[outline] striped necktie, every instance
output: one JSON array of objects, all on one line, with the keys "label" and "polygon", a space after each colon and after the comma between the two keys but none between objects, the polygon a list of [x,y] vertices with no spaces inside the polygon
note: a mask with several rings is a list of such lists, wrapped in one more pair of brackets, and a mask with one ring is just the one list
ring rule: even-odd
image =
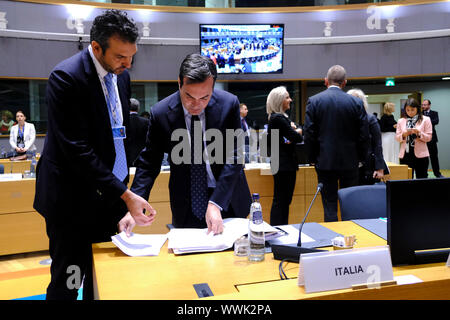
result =
[{"label": "striped necktie", "polygon": [[[108,94],[107,99],[108,109],[112,128],[122,126],[121,116],[118,111],[117,106],[117,101],[115,88],[112,79],[112,73],[108,73],[104,78]],[[128,170],[125,151],[123,138],[114,138],[114,143],[116,156],[112,174],[113,173],[121,182],[125,179],[128,174]]]}]

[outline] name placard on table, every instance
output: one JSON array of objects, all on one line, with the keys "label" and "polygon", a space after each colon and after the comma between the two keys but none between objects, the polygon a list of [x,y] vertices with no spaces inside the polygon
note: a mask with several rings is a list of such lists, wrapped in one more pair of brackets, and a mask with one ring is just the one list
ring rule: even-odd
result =
[{"label": "name placard on table", "polygon": [[365,248],[303,254],[300,257],[300,263],[298,281],[299,286],[305,286],[306,293],[350,288],[355,285],[367,284],[367,287],[376,286],[384,282],[393,281],[393,275],[392,264],[388,245],[379,247]]}]

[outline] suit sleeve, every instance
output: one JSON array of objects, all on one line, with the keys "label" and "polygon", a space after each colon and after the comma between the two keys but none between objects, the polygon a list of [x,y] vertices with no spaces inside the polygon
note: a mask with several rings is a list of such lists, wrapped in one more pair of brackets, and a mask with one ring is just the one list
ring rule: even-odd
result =
[{"label": "suit sleeve", "polygon": [[369,128],[371,137],[371,141],[372,151],[374,155],[375,159],[375,170],[384,169],[384,162],[382,148],[381,133],[378,122],[374,116],[370,122],[370,126]]},{"label": "suit sleeve", "polygon": [[25,141],[25,149],[27,149],[27,150],[34,144],[36,136],[36,132],[35,129],[34,124],[30,123],[27,123],[30,129],[29,130],[29,139]]},{"label": "suit sleeve", "polygon": [[[49,113],[49,121],[51,124],[57,141],[65,159],[70,159],[72,166],[79,176],[96,183],[102,191],[114,196],[119,197],[127,188],[123,182],[119,181],[98,157],[89,143],[88,134],[93,130],[89,130],[88,123],[85,118],[88,113],[83,106],[87,105],[85,99],[85,94],[80,89],[80,84],[69,74],[61,70],[56,70],[50,75],[47,87],[47,101]],[[108,118],[103,121],[109,121]]]},{"label": "suit sleeve", "polygon": [[309,98],[306,105],[305,122],[303,130],[306,152],[307,150],[308,158],[310,163],[316,163],[318,154],[318,144],[317,139],[318,133],[318,129],[315,116],[314,103]]},{"label": "suit sleeve", "polygon": [[367,114],[361,101],[358,118],[359,124],[359,130],[358,149],[358,153],[360,162],[364,162],[366,158],[366,156],[370,147],[370,143],[369,126]]},{"label": "suit sleeve", "polygon": [[272,128],[275,129],[279,129],[280,131],[280,136],[284,137],[288,140],[293,143],[298,143],[303,141],[303,136],[293,129],[290,124],[288,118],[284,119],[283,120],[284,116],[277,116],[272,119],[273,123],[272,124]]},{"label": "suit sleeve", "polygon": [[[233,155],[226,155],[226,162],[224,165],[219,177],[216,182],[216,187],[209,200],[215,203],[225,210],[228,210],[237,182],[238,183],[240,174],[243,169],[243,165],[238,163],[238,155],[239,153],[237,139],[235,137]],[[235,96],[234,99],[231,103],[231,109],[227,115],[226,124],[226,128],[236,130],[241,128],[239,112],[239,101]]]},{"label": "suit sleeve", "polygon": [[424,118],[424,123],[422,127],[421,125],[420,132],[420,138],[417,138],[420,140],[424,142],[428,142],[431,141],[432,137],[432,124],[429,118]]}]

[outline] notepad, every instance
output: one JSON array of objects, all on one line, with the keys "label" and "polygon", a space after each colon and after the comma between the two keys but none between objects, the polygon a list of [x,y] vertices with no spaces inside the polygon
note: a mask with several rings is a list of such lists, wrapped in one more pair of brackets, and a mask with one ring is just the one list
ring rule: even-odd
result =
[{"label": "notepad", "polygon": [[130,256],[155,256],[159,255],[160,250],[163,245],[167,239],[167,234],[138,234],[132,233],[129,238],[124,231],[121,233],[111,237],[113,243],[124,253]]}]

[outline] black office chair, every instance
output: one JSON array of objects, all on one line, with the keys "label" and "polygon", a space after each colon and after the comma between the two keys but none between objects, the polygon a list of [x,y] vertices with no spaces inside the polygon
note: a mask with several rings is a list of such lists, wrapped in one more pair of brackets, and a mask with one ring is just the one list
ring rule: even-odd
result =
[{"label": "black office chair", "polygon": [[4,165],[2,164],[0,164],[0,174],[4,174]]},{"label": "black office chair", "polygon": [[383,217],[387,217],[386,208],[386,186],[383,182],[379,184],[358,186],[345,188],[338,190],[338,196],[341,213],[341,218],[344,222],[346,220],[363,219],[370,219]]}]

